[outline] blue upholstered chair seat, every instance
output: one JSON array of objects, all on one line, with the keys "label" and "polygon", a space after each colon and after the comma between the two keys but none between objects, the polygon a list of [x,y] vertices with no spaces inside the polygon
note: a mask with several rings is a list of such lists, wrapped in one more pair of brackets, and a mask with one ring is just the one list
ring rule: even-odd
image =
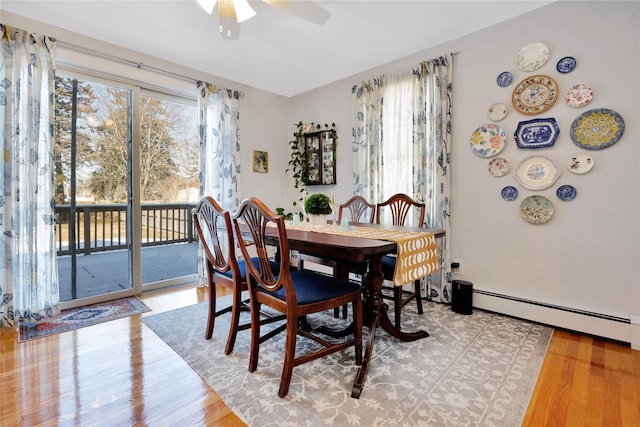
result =
[{"label": "blue upholstered chair seat", "polygon": [[382,271],[385,277],[393,277],[396,265],[396,257],[394,256],[390,256],[386,255],[382,257],[381,261]]},{"label": "blue upholstered chair seat", "polygon": [[[345,280],[336,279],[330,276],[320,274],[307,270],[292,270],[291,274],[295,288],[298,304],[302,305],[309,304],[341,296],[351,292],[360,287]],[[284,287],[274,292],[263,291],[272,295],[284,301],[285,297]]]}]

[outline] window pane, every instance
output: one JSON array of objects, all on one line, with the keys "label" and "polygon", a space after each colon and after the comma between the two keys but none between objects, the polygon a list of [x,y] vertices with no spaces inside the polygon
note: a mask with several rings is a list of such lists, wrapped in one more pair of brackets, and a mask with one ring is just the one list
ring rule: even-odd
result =
[{"label": "window pane", "polygon": [[[158,97],[141,96],[140,149],[141,153],[140,170],[140,185],[142,209],[142,244],[143,248],[142,267],[143,284],[173,279],[184,276],[195,274],[197,266],[197,249],[194,240],[191,212],[198,200],[199,138],[197,132],[197,107]],[[171,263],[172,269],[155,269],[149,260],[159,251],[172,253]]]}]

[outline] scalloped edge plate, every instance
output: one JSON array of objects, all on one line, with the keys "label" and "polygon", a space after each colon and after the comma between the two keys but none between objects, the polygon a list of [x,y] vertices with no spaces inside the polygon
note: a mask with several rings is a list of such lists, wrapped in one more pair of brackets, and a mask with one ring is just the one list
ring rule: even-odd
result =
[{"label": "scalloped edge plate", "polygon": [[557,163],[547,156],[533,155],[522,160],[517,168],[515,176],[518,183],[525,188],[533,191],[546,189],[553,185],[561,175],[561,170]]}]

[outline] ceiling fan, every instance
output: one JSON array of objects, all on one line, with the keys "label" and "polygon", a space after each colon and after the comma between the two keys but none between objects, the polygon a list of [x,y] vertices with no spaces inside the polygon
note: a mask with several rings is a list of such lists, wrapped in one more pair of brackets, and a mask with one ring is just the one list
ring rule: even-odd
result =
[{"label": "ceiling fan", "polygon": [[[217,9],[221,36],[226,40],[232,40],[239,38],[240,27],[240,23],[247,20],[256,15],[256,13],[250,5],[248,0],[197,0],[198,4],[209,14],[212,14],[217,2]],[[318,5],[311,1],[279,0],[261,0],[268,4],[300,18],[320,25],[324,24],[330,17],[330,13]]]}]

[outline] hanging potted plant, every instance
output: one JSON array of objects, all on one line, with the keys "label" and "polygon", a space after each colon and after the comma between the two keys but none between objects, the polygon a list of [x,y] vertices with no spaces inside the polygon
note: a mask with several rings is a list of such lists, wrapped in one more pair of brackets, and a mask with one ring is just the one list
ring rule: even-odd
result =
[{"label": "hanging potted plant", "polygon": [[326,215],[332,214],[331,199],[327,195],[320,193],[315,193],[308,197],[304,205],[306,213],[309,215],[309,221],[311,225],[327,225]]}]

